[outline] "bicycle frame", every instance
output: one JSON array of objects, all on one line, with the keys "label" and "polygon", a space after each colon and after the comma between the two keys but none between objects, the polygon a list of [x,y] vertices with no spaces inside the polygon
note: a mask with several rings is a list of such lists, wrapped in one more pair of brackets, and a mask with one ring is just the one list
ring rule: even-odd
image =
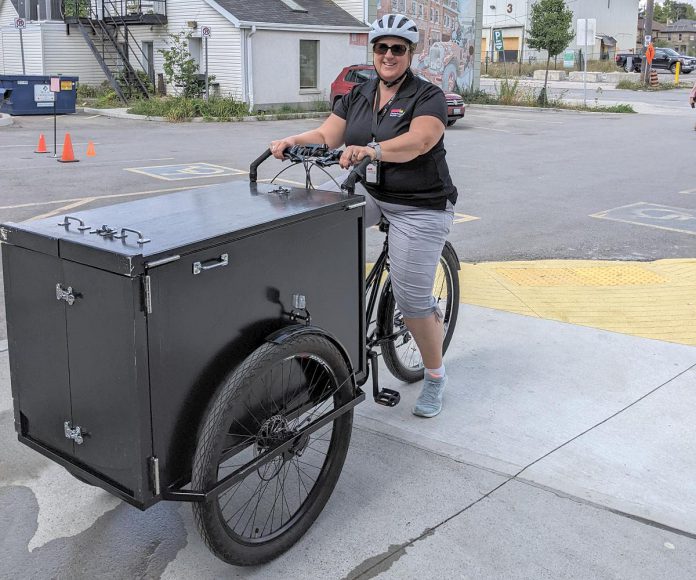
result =
[{"label": "bicycle frame", "polygon": [[[369,330],[375,310],[378,306],[380,291],[390,291],[389,277],[381,284],[385,272],[389,273],[388,256],[388,235],[384,241],[382,250],[366,281],[365,289],[367,301],[366,308],[365,330],[369,333],[366,337],[366,352],[369,363],[366,374],[357,380],[358,387],[364,385],[372,373],[373,397],[376,403],[388,406],[395,406],[401,400],[398,391],[378,388],[378,353],[373,348],[403,335],[408,331],[404,328],[387,336],[381,335],[382,329],[378,327],[370,333]],[[330,150],[325,146],[317,145],[293,146],[285,151],[286,158],[292,161],[294,165],[302,164],[305,169],[306,188],[311,188],[310,170],[314,166],[319,166],[323,171],[325,167],[338,163],[340,150]],[[365,168],[372,159],[365,157],[361,162],[354,166],[346,180],[341,185],[341,190],[350,195],[354,195],[355,183],[364,176]],[[251,163],[249,176],[251,182],[257,181],[257,169],[260,164],[272,155],[269,149]],[[388,233],[388,225],[380,223],[380,231]]]}]

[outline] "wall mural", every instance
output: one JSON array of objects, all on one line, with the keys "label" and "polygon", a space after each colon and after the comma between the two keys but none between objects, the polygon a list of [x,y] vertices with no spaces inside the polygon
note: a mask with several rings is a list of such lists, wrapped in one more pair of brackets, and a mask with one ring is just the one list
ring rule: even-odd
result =
[{"label": "wall mural", "polygon": [[463,91],[472,89],[474,76],[475,28],[476,0],[377,0],[377,18],[389,13],[398,13],[405,14],[416,22],[420,35],[417,51],[413,58],[412,67],[413,71],[441,87],[445,91]]}]

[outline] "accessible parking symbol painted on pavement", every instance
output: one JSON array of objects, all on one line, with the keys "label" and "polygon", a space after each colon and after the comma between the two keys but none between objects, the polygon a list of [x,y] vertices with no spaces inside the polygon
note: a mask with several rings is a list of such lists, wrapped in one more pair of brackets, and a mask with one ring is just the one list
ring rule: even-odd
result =
[{"label": "accessible parking symbol painted on pavement", "polygon": [[144,174],[156,178],[170,181],[203,178],[231,176],[247,173],[245,171],[202,162],[195,163],[131,168],[126,168],[127,171]]},{"label": "accessible parking symbol painted on pavement", "polygon": [[690,234],[696,235],[696,209],[679,208],[644,202],[639,202],[634,204],[627,205],[593,214],[590,217],[610,220]]}]

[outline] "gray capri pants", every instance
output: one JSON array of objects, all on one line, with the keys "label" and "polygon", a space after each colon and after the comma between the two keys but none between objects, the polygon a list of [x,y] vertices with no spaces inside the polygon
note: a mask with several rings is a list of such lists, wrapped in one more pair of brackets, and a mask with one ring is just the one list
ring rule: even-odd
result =
[{"label": "gray capri pants", "polygon": [[[405,318],[426,318],[435,313],[441,318],[442,315],[432,294],[435,276],[441,253],[453,221],[454,213],[452,204],[448,202],[446,210],[440,210],[387,203],[374,199],[359,182],[356,186],[356,192],[366,197],[365,219],[367,227],[377,224],[382,214],[389,222],[389,258],[393,291],[399,309]],[[322,185],[320,189],[337,191],[336,182],[329,182]]]}]

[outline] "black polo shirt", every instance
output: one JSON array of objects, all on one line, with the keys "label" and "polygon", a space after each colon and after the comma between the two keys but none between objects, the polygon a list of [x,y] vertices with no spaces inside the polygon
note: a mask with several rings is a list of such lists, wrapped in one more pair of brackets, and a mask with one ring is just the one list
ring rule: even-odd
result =
[{"label": "black polo shirt", "polygon": [[[363,184],[375,198],[385,202],[444,210],[448,199],[453,205],[457,198],[457,191],[451,180],[447,164],[443,138],[429,151],[408,162],[402,163],[382,162],[382,186],[378,189],[368,184]],[[377,142],[388,140],[408,131],[412,119],[418,116],[433,116],[441,120],[443,125],[447,125],[447,106],[445,96],[440,88],[431,83],[416,77],[410,71],[393,100],[378,115],[379,120],[374,138]],[[344,140],[346,145],[358,145],[363,146],[372,141],[373,105],[379,79],[374,79],[356,86],[337,103],[332,112],[347,122]]]}]

